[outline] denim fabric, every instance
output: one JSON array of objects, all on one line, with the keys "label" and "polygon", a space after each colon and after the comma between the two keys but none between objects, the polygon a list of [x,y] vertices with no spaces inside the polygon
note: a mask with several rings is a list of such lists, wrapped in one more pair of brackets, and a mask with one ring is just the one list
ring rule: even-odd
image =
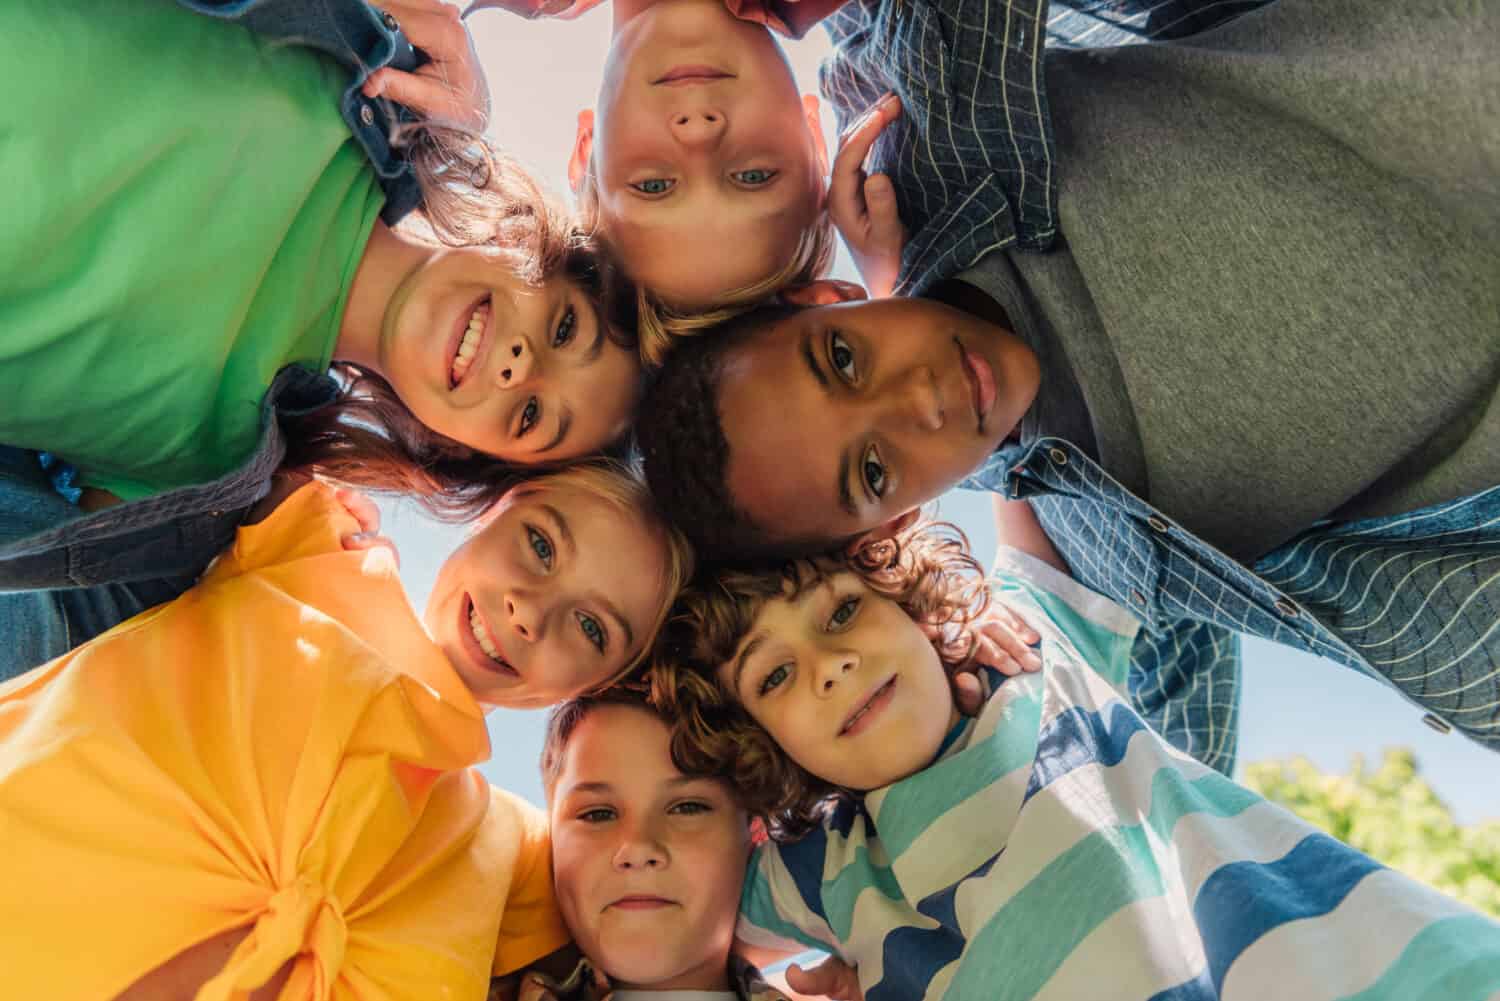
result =
[{"label": "denim fabric", "polygon": [[[193,582],[193,576],[71,589],[0,591],[0,681],[14,677],[59,655],[149,607],[177,596]],[[0,544],[8,544],[81,517],[81,512],[59,494],[36,452],[0,445]]]},{"label": "denim fabric", "polygon": [[6,448],[7,506],[0,518],[0,591],[78,587],[179,578],[191,582],[230,541],[248,509],[269,491],[272,476],[286,454],[286,443],[276,416],[302,414],[332,402],[339,389],[332,378],[291,364],[279,372],[262,404],[262,435],[257,451],[244,467],[209,483],[182,488],[85,515],[58,495],[42,472],[36,453]]},{"label": "denim fabric", "polygon": [[1043,47],[1082,48],[1177,37],[1218,24],[1264,4],[1265,0],[1052,0],[853,0],[823,22],[837,50],[821,67],[821,91],[835,110],[841,132],[889,90],[900,95],[905,113],[877,139],[870,156],[870,171],[889,174],[894,184],[898,209],[910,235],[904,248],[897,294],[914,294],[965,269],[993,251],[1012,247],[1039,252],[1052,247],[1058,231],[1054,138],[1040,66]]},{"label": "denim fabric", "polygon": [[366,98],[359,89],[373,71],[388,66],[402,70],[413,70],[426,60],[401,33],[397,20],[362,0],[323,0],[314,4],[299,0],[177,0],[182,6],[204,15],[239,24],[266,37],[317,49],[335,58],[352,71],[352,82],[341,99],[341,111],[352,133],[364,149],[381,182],[387,200],[381,214],[384,221],[393,225],[421,202],[421,192],[410,166],[390,142],[395,126],[413,120],[408,110],[387,100]]},{"label": "denim fabric", "polygon": [[1134,648],[1129,694],[1140,711],[1171,743],[1225,773],[1234,766],[1240,664],[1236,632],[1258,636],[1334,660],[1384,681],[1440,719],[1486,745],[1500,749],[1500,486],[1448,504],[1387,518],[1317,525],[1247,568],[1173,523],[1168,517],[1121,486],[1080,450],[1063,439],[1043,437],[1003,447],[961,486],[1027,499],[1077,579],[1132,609],[1146,625]]}]

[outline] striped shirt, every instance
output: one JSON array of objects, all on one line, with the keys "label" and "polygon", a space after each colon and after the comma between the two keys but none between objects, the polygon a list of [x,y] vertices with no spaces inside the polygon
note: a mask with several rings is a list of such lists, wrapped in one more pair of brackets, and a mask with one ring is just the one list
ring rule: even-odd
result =
[{"label": "striped shirt", "polygon": [[1009,679],[987,671],[990,696],[979,717],[961,723],[931,767],[840,807],[801,842],[758,848],[745,886],[739,936],[754,945],[827,949],[857,966],[866,1001],[906,999],[1120,999],[1276,998],[1482,999],[1500,990],[1500,925],[1345,846],[1164,743],[1121,698],[1136,626],[1126,610],[1023,554],[1002,550],[996,591],[1022,611],[1041,633],[1042,671]]}]

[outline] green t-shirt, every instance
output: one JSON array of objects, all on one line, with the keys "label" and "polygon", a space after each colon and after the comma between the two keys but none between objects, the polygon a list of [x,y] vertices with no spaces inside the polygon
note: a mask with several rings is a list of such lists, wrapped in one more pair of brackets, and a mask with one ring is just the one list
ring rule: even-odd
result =
[{"label": "green t-shirt", "polygon": [[121,4],[21,0],[6,12],[7,57],[0,61],[0,89],[14,97],[0,105],[0,359],[0,443],[55,452],[79,466],[85,483],[130,499],[217,477],[244,463],[256,447],[261,399],[279,367],[295,362],[322,371],[331,358],[348,290],[384,199],[380,187],[338,110],[348,73],[308,49],[265,41],[246,30],[191,13],[167,1]]}]

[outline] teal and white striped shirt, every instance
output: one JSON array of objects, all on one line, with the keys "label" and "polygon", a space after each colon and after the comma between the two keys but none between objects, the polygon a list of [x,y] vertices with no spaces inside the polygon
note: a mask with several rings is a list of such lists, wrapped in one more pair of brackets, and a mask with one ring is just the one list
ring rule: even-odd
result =
[{"label": "teal and white striped shirt", "polygon": [[1122,607],[1024,554],[1002,549],[995,589],[1041,632],[1042,671],[1009,679],[986,671],[990,695],[979,717],[959,723],[931,767],[840,808],[805,840],[758,848],[746,880],[739,935],[754,945],[825,949],[857,966],[866,1001],[1041,999],[1325,999],[1466,1001],[1500,996],[1500,925],[1368,858],[1165,744],[1121,697],[1137,623]]}]

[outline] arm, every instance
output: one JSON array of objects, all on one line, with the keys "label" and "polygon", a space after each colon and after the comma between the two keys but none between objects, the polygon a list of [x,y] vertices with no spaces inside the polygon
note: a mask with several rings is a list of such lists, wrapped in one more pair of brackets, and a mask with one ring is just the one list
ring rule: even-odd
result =
[{"label": "arm", "polygon": [[1000,545],[1014,548],[1043,561],[1063,573],[1071,576],[1071,572],[1065,560],[1053,545],[1027,502],[1023,500],[1007,500],[998,494],[992,494],[992,502],[997,538]]}]

